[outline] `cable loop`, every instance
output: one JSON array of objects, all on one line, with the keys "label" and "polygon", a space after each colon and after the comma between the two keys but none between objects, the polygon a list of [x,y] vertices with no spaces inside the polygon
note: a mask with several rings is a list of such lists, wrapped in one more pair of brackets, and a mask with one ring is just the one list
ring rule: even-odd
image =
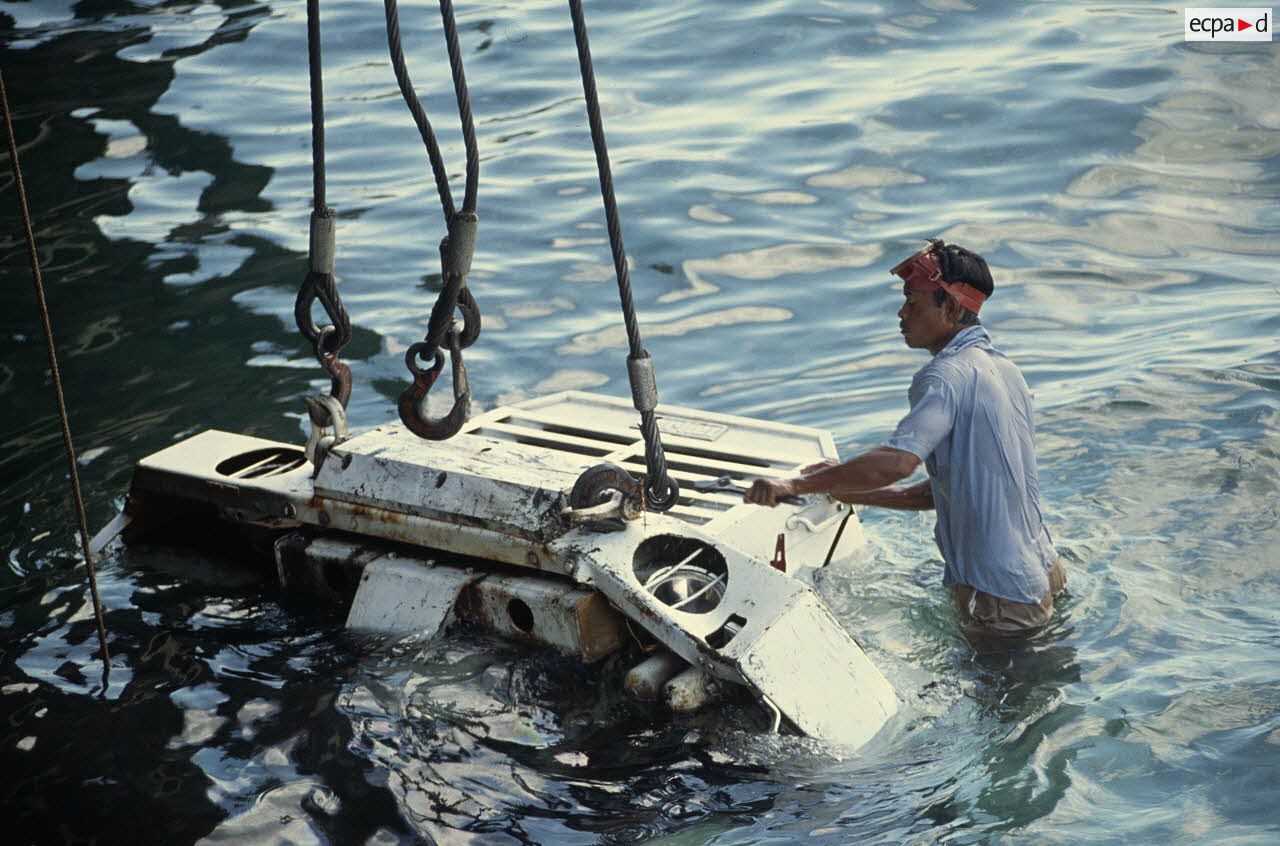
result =
[{"label": "cable loop", "polygon": [[464,286],[459,293],[457,307],[464,317],[464,326],[459,338],[461,348],[468,348],[475,342],[481,331],[481,315],[478,305],[468,287]]},{"label": "cable loop", "polygon": [[[295,321],[301,333],[316,349],[317,356],[321,351],[336,355],[351,339],[350,319],[338,296],[332,276],[313,273],[308,274],[301,286],[295,304]],[[317,324],[312,317],[312,307],[318,300],[331,322],[322,326]]]}]

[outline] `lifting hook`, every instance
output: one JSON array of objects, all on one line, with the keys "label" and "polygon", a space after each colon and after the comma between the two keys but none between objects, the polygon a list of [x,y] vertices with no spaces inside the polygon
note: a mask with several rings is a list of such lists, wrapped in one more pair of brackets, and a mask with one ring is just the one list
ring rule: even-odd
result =
[{"label": "lifting hook", "polygon": [[[414,377],[413,384],[404,390],[398,400],[399,416],[406,427],[421,438],[432,440],[445,440],[456,434],[467,421],[470,411],[470,394],[465,365],[461,355],[462,340],[456,324],[447,331],[446,339],[448,344],[453,386],[454,404],[445,416],[433,419],[425,413],[425,397],[434,385],[443,369],[445,354],[437,348],[432,367],[424,369],[418,365],[418,358],[427,345],[426,341],[415,343],[408,348],[405,357],[406,365]],[[459,303],[459,309],[468,323],[472,320],[470,311]]]}]

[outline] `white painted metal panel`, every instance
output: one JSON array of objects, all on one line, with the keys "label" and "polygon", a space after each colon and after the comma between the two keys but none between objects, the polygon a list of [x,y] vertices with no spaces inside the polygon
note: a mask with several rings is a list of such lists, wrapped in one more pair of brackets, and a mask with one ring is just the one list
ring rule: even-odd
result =
[{"label": "white painted metal panel", "polygon": [[573,456],[539,447],[469,435],[442,442],[424,442],[399,427],[380,427],[335,446],[315,479],[315,493],[324,499],[363,505],[490,530],[534,541],[558,533],[563,491],[570,489],[585,465]]},{"label": "white painted metal panel", "polygon": [[478,578],[479,574],[458,568],[433,566],[427,561],[382,557],[367,564],[347,619],[347,627],[354,630],[375,632],[399,636],[433,637],[446,623],[460,593],[468,584]]},{"label": "white painted metal panel", "polygon": [[[763,694],[803,731],[833,744],[853,748],[868,740],[897,710],[897,699],[892,687],[849,634],[843,630],[811,588],[698,529],[661,516],[651,516],[647,527],[630,526],[623,532],[593,536],[574,532],[551,545],[568,559],[579,561],[576,578],[590,583],[673,652],[719,678],[746,685]],[[713,610],[693,613],[668,605],[645,586],[636,566],[638,547],[671,537],[672,558],[684,558],[695,545],[704,544],[715,551],[714,566],[724,568],[723,592]],[[729,631],[728,626],[737,629],[724,643],[715,643]]]},{"label": "white painted metal panel", "polygon": [[815,594],[810,593],[792,604],[766,631],[738,656],[739,668],[750,686],[760,691],[803,732],[841,746],[855,749],[869,740],[899,708],[895,691],[863,651],[839,625]]}]

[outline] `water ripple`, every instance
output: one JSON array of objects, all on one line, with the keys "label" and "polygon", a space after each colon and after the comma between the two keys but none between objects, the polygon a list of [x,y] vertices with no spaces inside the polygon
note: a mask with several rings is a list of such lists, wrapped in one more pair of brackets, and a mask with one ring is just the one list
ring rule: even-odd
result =
[{"label": "water ripple", "polygon": [[[932,235],[962,242],[989,256],[998,285],[983,318],[1036,390],[1044,503],[1071,582],[1054,627],[1026,651],[976,652],[963,643],[945,602],[929,515],[862,512],[871,544],[852,566],[824,573],[816,587],[902,693],[902,716],[862,754],[843,761],[802,738],[764,736],[754,704],[731,700],[718,713],[674,720],[619,696],[620,665],[589,668],[461,631],[428,645],[366,642],[342,633],[339,612],[281,595],[217,561],[133,550],[99,569],[114,661],[105,681],[66,513],[59,431],[49,414],[45,365],[24,304],[0,314],[0,396],[7,404],[0,531],[10,550],[0,584],[4,793],[18,840],[112,836],[136,841],[591,843],[670,838],[701,842],[1262,842],[1275,825],[1277,714],[1280,380],[1274,263],[1280,220],[1280,55],[1269,45],[1183,44],[1176,8],[894,0],[878,5],[710,2],[695,9],[626,2],[591,9],[591,35],[638,308],[666,400],[831,429],[844,452],[882,443],[905,408],[905,387],[925,355],[903,348],[895,315],[901,296],[887,268]],[[311,179],[303,4],[117,3],[8,3],[2,22],[4,61],[95,526],[117,508],[135,459],[209,426],[298,440],[302,396],[326,381],[292,328],[295,289],[305,274]],[[624,340],[568,20],[559,2],[457,8],[482,153],[481,229],[472,281],[487,327],[468,359],[477,407],[572,387],[625,393]],[[445,232],[425,154],[396,92],[377,7],[323,6],[329,203],[338,210],[337,276],[354,322],[352,424],[361,428],[392,419],[407,345],[421,337],[440,280],[437,242]],[[436,8],[407,2],[401,16],[412,71],[457,186],[463,159]],[[13,212],[6,212],[6,267],[19,279],[26,259]]]}]

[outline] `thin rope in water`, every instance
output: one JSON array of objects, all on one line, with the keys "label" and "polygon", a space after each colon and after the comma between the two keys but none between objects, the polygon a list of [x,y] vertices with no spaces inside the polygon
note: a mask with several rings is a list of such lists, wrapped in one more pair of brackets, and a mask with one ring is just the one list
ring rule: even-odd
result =
[{"label": "thin rope in water", "polygon": [[0,100],[3,110],[11,168],[13,173],[22,217],[36,295],[46,341],[46,345],[65,449],[68,461],[72,491],[79,527],[82,550],[96,623],[105,679],[111,668],[103,613],[90,546],[90,541],[74,446],[71,433],[47,302],[45,297],[36,246],[21,171],[9,104],[2,74],[0,72]]}]

